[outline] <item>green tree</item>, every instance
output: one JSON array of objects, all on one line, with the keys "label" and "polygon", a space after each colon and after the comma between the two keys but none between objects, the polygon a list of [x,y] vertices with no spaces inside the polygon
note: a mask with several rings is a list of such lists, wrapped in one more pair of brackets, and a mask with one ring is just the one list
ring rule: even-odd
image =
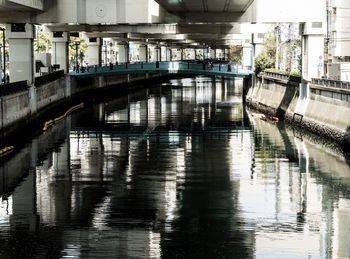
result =
[{"label": "green tree", "polygon": [[34,41],[34,46],[35,52],[40,53],[46,53],[50,51],[52,47],[52,42],[51,44],[50,36],[48,32],[45,32],[39,31],[37,35],[37,38],[35,42]]},{"label": "green tree", "polygon": [[255,73],[258,74],[266,69],[275,67],[276,53],[276,36],[272,33],[270,33],[265,36],[264,42],[264,46],[262,51],[255,59]]},{"label": "green tree", "polygon": [[242,56],[243,50],[242,46],[238,45],[231,45],[229,51],[230,55],[230,59],[232,62],[241,64],[242,62]]},{"label": "green tree", "polygon": [[87,45],[86,41],[81,36],[77,37],[72,37],[70,38],[69,49],[69,56],[70,64],[74,64],[75,66],[76,59],[75,61],[76,55],[76,47],[75,43],[78,42],[79,42],[78,51],[78,60],[80,64],[81,65],[82,65],[86,55],[88,46]]}]

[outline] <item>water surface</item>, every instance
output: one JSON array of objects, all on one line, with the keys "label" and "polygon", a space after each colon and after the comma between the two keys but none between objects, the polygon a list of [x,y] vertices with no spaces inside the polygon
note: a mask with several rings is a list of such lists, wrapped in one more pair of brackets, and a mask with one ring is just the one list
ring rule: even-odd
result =
[{"label": "water surface", "polygon": [[346,158],[333,150],[311,140],[281,123],[273,124],[260,119],[258,115],[246,110],[241,101],[241,81],[225,80],[206,77],[196,77],[176,80],[93,106],[76,113],[37,138],[1,165],[0,236],[0,258],[350,258],[350,170]]}]

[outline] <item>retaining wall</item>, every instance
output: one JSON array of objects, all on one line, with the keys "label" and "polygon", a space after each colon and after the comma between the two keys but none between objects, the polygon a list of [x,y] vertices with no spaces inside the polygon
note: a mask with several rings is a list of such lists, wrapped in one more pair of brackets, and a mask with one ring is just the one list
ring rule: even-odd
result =
[{"label": "retaining wall", "polygon": [[0,121],[1,131],[5,137],[12,132],[18,127],[39,116],[44,111],[54,106],[58,103],[64,102],[77,96],[97,89],[106,88],[117,87],[121,89],[128,89],[129,85],[132,83],[151,78],[158,78],[163,75],[160,73],[150,75],[146,74],[112,75],[100,76],[96,77],[76,78],[66,75],[51,82],[37,86],[39,87],[32,86],[18,92],[11,94],[5,94],[0,97]]},{"label": "retaining wall", "polygon": [[251,86],[247,94],[247,101],[248,105],[271,116],[275,116],[292,124],[304,128],[322,136],[333,140],[341,144],[346,145],[350,143],[350,91],[343,89],[335,89],[314,84],[300,84],[287,80],[280,79],[269,76],[257,77],[255,85]]}]

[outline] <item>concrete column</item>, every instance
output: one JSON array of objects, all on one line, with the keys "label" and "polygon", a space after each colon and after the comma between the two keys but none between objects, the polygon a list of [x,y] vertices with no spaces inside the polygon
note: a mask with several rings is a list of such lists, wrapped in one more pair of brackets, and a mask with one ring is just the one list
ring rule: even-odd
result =
[{"label": "concrete column", "polygon": [[148,46],[145,44],[141,44],[139,47],[139,60],[142,62],[148,62]]},{"label": "concrete column", "polygon": [[52,48],[52,52],[51,61],[52,65],[58,65],[61,67],[58,69],[62,70],[63,69],[66,74],[69,70],[69,53],[68,49],[69,37],[69,32],[51,32]]},{"label": "concrete column", "polygon": [[324,34],[322,28],[313,28],[312,23],[305,23],[303,27],[302,44],[302,78],[309,81],[313,78],[321,78],[324,74]]},{"label": "concrete column", "polygon": [[166,61],[172,61],[172,49],[169,47],[167,47],[166,50]]},{"label": "concrete column", "polygon": [[215,50],[216,49],[211,48],[210,51],[210,57],[207,58],[214,59],[215,59],[215,53],[216,55]]},{"label": "concrete column", "polygon": [[125,63],[129,62],[129,44],[126,42],[121,42],[117,44],[118,54],[118,62],[121,63]]},{"label": "concrete column", "polygon": [[194,48],[190,49],[190,52],[189,59],[192,60],[196,59],[196,50],[197,49]]},{"label": "concrete column", "polygon": [[34,53],[33,49],[34,27],[32,24],[6,24],[6,32],[9,43],[9,60],[10,82],[14,82],[26,80],[31,84],[33,83],[34,79]]},{"label": "concrete column", "polygon": [[166,46],[161,46],[160,54],[161,56],[160,57],[161,61],[165,61],[166,59],[166,53],[167,49]]},{"label": "concrete column", "polygon": [[249,43],[247,43],[242,45],[243,49],[243,54],[242,60],[244,70],[245,69],[251,70],[253,67],[253,45]]},{"label": "concrete column", "polygon": [[161,61],[161,50],[160,46],[157,45],[155,48],[155,61]]},{"label": "concrete column", "polygon": [[102,62],[101,55],[101,38],[89,38],[88,41],[87,60],[89,66],[94,66],[96,65],[101,66]]}]

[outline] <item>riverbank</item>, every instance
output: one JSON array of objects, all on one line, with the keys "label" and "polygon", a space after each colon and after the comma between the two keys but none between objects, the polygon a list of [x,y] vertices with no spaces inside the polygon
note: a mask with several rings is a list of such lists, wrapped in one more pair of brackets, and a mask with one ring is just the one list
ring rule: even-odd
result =
[{"label": "riverbank", "polygon": [[281,120],[284,120],[291,125],[309,131],[339,144],[348,151],[350,142],[350,91],[346,89],[338,89],[338,88],[319,85],[314,82],[307,85],[303,85],[298,82],[289,80],[289,77],[276,77],[270,73],[256,77],[256,83],[249,88],[246,99],[248,106],[270,116],[277,117]]}]

